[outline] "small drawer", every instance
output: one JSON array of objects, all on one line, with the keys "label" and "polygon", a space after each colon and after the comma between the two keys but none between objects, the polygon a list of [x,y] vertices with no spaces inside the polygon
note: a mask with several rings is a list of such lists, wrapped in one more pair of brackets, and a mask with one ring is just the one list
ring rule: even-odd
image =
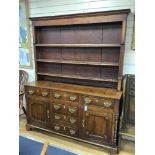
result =
[{"label": "small drawer", "polygon": [[55,113],[53,117],[54,124],[55,123],[63,123],[63,125],[66,121],[66,116],[64,115],[57,114]]},{"label": "small drawer", "polygon": [[67,127],[66,128],[66,133],[71,136],[76,137],[78,136],[78,129]]},{"label": "small drawer", "polygon": [[73,93],[66,92],[62,91],[54,91],[53,94],[54,99],[59,99],[73,102],[77,102],[79,98],[77,94]]},{"label": "small drawer", "polygon": [[77,100],[79,99],[77,94],[66,92],[62,92],[63,98],[65,100],[73,102],[79,101]]},{"label": "small drawer", "polygon": [[54,124],[53,126],[53,130],[56,132],[65,133],[65,127],[61,125],[57,124]]},{"label": "small drawer", "polygon": [[65,106],[67,107],[65,107],[67,114],[74,116],[77,116],[78,114],[78,107]]},{"label": "small drawer", "polygon": [[84,105],[94,105],[101,106],[105,108],[112,108],[113,106],[114,100],[110,99],[103,98],[94,96],[83,96],[82,100]]}]

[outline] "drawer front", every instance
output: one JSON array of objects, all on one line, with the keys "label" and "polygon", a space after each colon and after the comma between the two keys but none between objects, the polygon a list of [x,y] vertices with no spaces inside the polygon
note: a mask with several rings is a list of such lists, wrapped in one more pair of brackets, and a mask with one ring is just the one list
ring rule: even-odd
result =
[{"label": "drawer front", "polygon": [[94,96],[82,96],[82,104],[87,105],[94,105],[101,106],[105,108],[113,108],[114,104],[114,100],[110,99],[103,98]]},{"label": "drawer front", "polygon": [[74,137],[78,137],[78,129],[74,128],[66,127],[66,134],[67,134]]},{"label": "drawer front", "polygon": [[55,99],[59,99],[73,102],[78,102],[79,98],[78,94],[72,93],[61,91],[53,91],[53,98]]},{"label": "drawer front", "polygon": [[28,87],[26,90],[27,95],[33,96],[33,95],[45,97],[49,97],[50,95],[50,91],[47,89],[35,87]]},{"label": "drawer front", "polygon": [[67,114],[72,116],[76,116],[77,118],[78,114],[78,107],[66,106],[65,105],[66,113]]},{"label": "drawer front", "polygon": [[54,123],[58,123],[65,124],[66,122],[66,116],[64,115],[56,114],[56,112],[53,116],[53,119]]},{"label": "drawer front", "polygon": [[61,125],[57,124],[55,124],[53,125],[53,129],[55,132],[64,133],[65,133],[65,127]]}]

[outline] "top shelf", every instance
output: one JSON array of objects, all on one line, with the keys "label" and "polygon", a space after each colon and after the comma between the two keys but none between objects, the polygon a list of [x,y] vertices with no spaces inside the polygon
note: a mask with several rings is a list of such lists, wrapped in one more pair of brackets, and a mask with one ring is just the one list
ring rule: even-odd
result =
[{"label": "top shelf", "polygon": [[119,47],[122,45],[120,44],[34,44],[34,46],[39,47]]}]

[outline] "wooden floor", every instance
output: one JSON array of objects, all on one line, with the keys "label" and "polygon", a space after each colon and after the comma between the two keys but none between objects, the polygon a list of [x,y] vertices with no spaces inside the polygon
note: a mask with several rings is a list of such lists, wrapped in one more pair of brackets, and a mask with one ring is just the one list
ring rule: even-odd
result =
[{"label": "wooden floor", "polygon": [[[25,115],[23,115],[19,117],[19,134],[26,137],[40,141],[49,141],[50,144],[56,146],[57,146],[66,150],[68,150],[76,153],[80,155],[109,155],[108,151],[100,147],[92,146],[92,145],[77,141],[66,138],[53,134],[41,131],[42,130],[36,130],[36,129],[32,131],[26,131],[25,125],[26,123],[26,119]],[[119,155],[134,155],[135,149],[135,144],[132,142],[127,141],[123,140],[121,144],[121,148],[120,153]]]}]

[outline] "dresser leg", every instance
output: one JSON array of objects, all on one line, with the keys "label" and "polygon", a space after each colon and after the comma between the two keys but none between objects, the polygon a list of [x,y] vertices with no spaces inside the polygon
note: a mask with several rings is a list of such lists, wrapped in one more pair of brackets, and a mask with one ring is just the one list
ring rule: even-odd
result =
[{"label": "dresser leg", "polygon": [[27,123],[26,125],[26,129],[27,131],[31,131],[32,129]]}]

